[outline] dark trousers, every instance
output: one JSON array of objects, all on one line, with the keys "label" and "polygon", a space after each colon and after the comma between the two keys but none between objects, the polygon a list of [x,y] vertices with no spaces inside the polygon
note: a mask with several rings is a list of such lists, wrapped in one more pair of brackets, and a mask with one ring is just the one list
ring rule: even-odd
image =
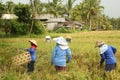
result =
[{"label": "dark trousers", "polygon": [[34,65],[35,61],[30,61],[28,64],[28,68],[27,72],[33,72],[34,70]]},{"label": "dark trousers", "polygon": [[106,72],[107,71],[111,71],[115,69],[116,67],[116,63],[114,64],[106,64],[105,67]]}]

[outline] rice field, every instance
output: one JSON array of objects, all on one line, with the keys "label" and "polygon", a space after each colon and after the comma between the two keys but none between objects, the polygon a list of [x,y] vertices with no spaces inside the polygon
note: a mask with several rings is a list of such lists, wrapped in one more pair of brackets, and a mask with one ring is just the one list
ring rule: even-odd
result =
[{"label": "rice field", "polygon": [[[0,38],[0,80],[120,80],[120,37],[120,31],[91,31],[89,32],[82,32],[61,34],[53,33],[49,33],[49,34],[52,38],[60,36],[67,37],[65,36],[70,35],[72,38],[72,42],[68,44],[72,52],[72,58],[71,62],[67,64],[67,70],[66,72],[56,73],[54,66],[50,65],[50,61],[52,52],[55,45],[55,41],[51,41],[51,43],[45,43],[45,36],[47,35],[35,35],[29,38],[30,37],[25,36],[13,38]],[[29,42],[27,41],[30,39],[36,39],[38,43],[37,52],[37,60],[35,64],[35,72],[30,75],[29,76],[26,72],[27,68],[27,64],[25,64],[21,66],[15,66],[11,65],[11,57],[22,53],[23,51],[24,53],[24,48],[29,48],[30,46]],[[101,68],[99,65],[100,58],[99,54],[99,50],[98,48],[94,48],[95,42],[98,40],[104,40],[106,43],[116,47],[117,49],[116,57],[117,61],[117,67],[115,71],[109,72],[108,73],[104,72],[104,64]]]}]

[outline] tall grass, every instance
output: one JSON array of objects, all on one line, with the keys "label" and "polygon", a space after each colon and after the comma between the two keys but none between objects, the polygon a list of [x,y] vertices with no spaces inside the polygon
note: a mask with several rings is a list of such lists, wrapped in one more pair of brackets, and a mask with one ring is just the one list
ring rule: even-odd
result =
[{"label": "tall grass", "polygon": [[[1,38],[0,41],[0,80],[120,80],[120,53],[119,55],[120,51],[119,49],[120,47],[119,37],[120,39],[120,31],[96,31],[92,32],[84,32],[64,34],[51,33],[50,36],[53,38],[58,36],[62,36],[67,37],[65,36],[69,35],[72,37],[72,41],[69,45],[71,49],[72,53],[72,58],[71,62],[67,64],[67,72],[65,73],[56,73],[54,67],[55,66],[50,65],[50,62],[52,51],[55,45],[55,42],[53,41],[50,43],[45,43],[44,38],[46,37],[43,35],[39,35],[33,38],[37,40],[39,47],[38,45],[37,52],[37,60],[35,64],[35,72],[30,75],[29,76],[26,72],[27,68],[26,69],[26,64],[23,66],[12,66],[10,63],[10,61],[11,57],[16,55],[22,53],[23,49],[29,47],[30,45],[28,42],[29,39],[33,39],[31,38],[19,38],[21,37],[15,38]],[[94,48],[95,42],[98,40],[103,40],[108,44],[115,46],[118,50],[115,56],[116,56],[117,60],[117,66],[116,70],[111,72],[112,73],[105,73],[104,70],[104,64],[101,68],[99,65],[100,58],[98,48]]]}]

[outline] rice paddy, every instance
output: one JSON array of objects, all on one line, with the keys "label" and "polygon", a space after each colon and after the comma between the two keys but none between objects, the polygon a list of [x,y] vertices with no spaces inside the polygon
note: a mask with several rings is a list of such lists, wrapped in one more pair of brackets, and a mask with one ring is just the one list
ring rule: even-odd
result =
[{"label": "rice paddy", "polygon": [[[49,33],[49,35],[53,38],[58,36],[62,36],[65,37],[69,34],[72,38],[72,42],[68,44],[72,52],[72,58],[71,62],[67,64],[67,72],[57,73],[56,72],[53,65],[50,65],[50,61],[52,52],[55,45],[55,43],[52,39],[51,43],[46,43],[45,40],[45,36],[47,35],[35,35],[34,37],[30,37],[30,38],[25,36],[13,38],[0,38],[0,80],[120,80],[120,53],[120,31],[94,31],[86,32],[82,31],[84,32],[71,33],[61,34],[63,33],[56,34],[58,33]],[[29,48],[30,46],[29,42],[27,41],[30,39],[36,39],[38,44],[37,51],[37,60],[35,64],[35,72],[30,75],[29,76],[26,72],[27,68],[26,64],[25,64],[21,66],[15,66],[11,65],[11,57],[12,57],[21,53],[24,52],[24,48]],[[99,65],[100,57],[98,48],[94,48],[95,42],[98,40],[104,40],[106,43],[116,47],[117,49],[116,57],[117,61],[117,67],[114,71],[107,73],[104,72],[104,64],[101,68]]]}]

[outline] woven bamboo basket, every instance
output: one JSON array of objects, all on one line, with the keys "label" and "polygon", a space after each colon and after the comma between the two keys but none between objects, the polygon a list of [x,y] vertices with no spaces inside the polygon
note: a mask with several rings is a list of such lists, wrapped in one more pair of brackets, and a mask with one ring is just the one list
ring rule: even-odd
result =
[{"label": "woven bamboo basket", "polygon": [[18,66],[26,63],[32,60],[31,59],[31,58],[29,53],[27,52],[23,52],[25,53],[22,53],[13,57],[12,58],[12,64],[17,65]]}]

